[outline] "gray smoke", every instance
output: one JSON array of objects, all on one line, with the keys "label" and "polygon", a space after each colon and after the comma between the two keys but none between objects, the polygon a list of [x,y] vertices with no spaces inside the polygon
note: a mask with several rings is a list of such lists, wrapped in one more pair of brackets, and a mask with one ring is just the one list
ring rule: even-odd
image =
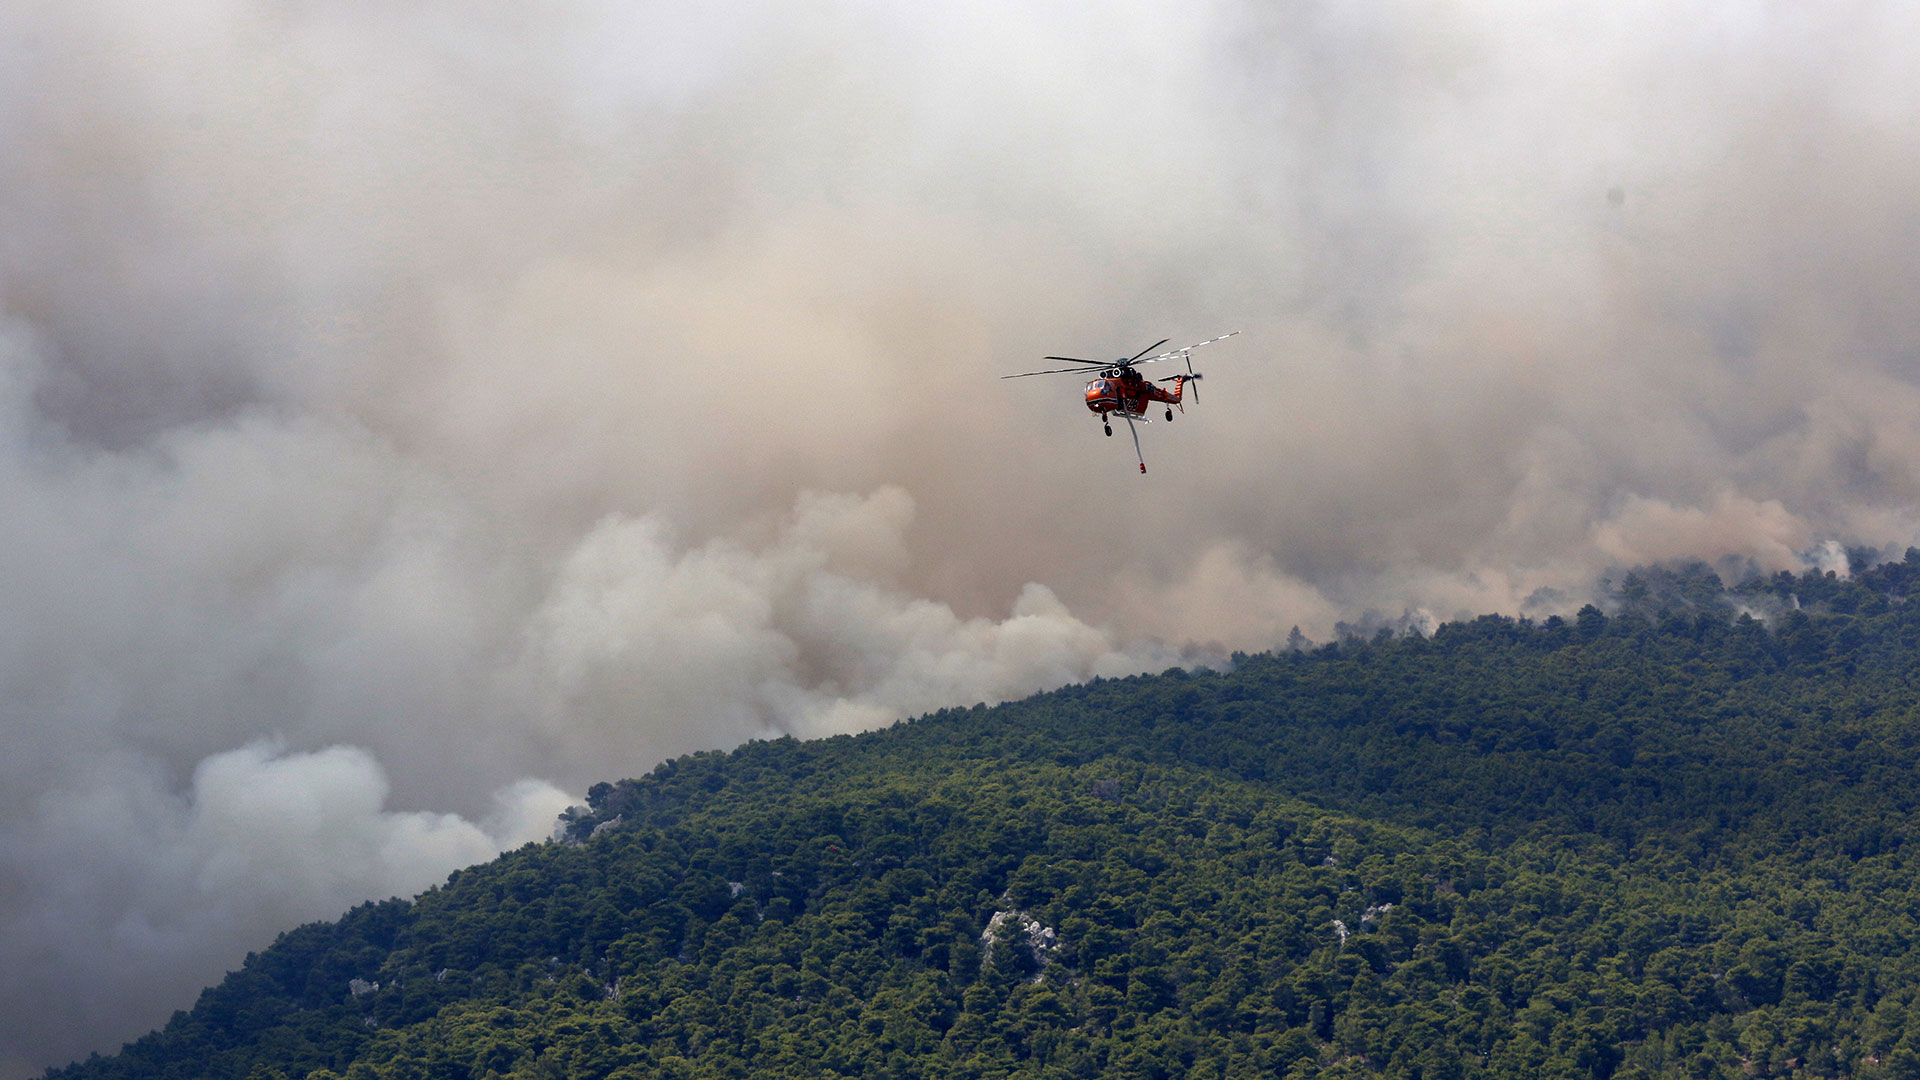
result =
[{"label": "gray smoke", "polygon": [[[156,1024],[281,927],[433,883],[453,868],[541,835],[569,794],[697,748],[873,727],[913,713],[1280,644],[1294,625],[1318,639],[1367,614],[1416,625],[1483,610],[1543,614],[1581,603],[1607,567],[1696,556],[1764,570],[1841,566],[1840,543],[1900,550],[1920,533],[1920,13],[1901,3],[1372,4],[1120,3],[1095,13],[1038,3],[528,4],[94,0],[0,7],[0,829],[0,1076],[106,1049]],[[1124,433],[1104,440],[1068,376],[999,382],[1050,354],[1111,356],[1242,330],[1203,352],[1200,405],[1143,433],[1152,472],[1137,476]]]}]

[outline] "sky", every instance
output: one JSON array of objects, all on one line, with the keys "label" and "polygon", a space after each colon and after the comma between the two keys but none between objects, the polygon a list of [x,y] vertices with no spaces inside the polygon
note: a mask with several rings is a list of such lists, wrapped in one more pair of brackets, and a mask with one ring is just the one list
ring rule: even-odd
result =
[{"label": "sky", "polygon": [[[27,1075],[146,1032],[285,928],[439,882],[449,871],[542,836],[591,782],[642,774],[665,757],[762,737],[860,731],[934,709],[1223,657],[1354,626],[1426,627],[1464,614],[1565,614],[1621,566],[1700,558],[1737,573],[1846,567],[1840,545],[1903,552],[1920,528],[1920,7],[1894,2],[1124,0],[1098,8],[1047,2],[493,0],[27,0],[0,6],[0,1079]],[[1054,354],[1107,357],[1241,332],[1196,354],[1201,401],[1142,432],[1150,473],[1086,411],[1071,375],[1002,381]]]}]

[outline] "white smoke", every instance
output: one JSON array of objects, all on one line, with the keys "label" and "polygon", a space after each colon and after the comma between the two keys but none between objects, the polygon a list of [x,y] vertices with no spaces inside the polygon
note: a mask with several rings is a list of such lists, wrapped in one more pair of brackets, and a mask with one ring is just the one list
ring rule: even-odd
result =
[{"label": "white smoke", "polygon": [[[301,754],[258,742],[204,759],[183,792],[150,762],[129,753],[96,758],[61,786],[48,788],[0,836],[0,855],[12,878],[0,941],[8,961],[0,975],[0,993],[10,1005],[5,1027],[15,1069],[26,1066],[35,1031],[47,1047],[74,1046],[73,1033],[124,1033],[129,1017],[162,1015],[191,1003],[176,972],[208,973],[234,964],[233,945],[259,945],[299,923],[332,916],[365,899],[411,894],[438,882],[450,870],[545,836],[568,798],[551,786],[527,780],[495,792],[493,813],[477,824],[451,814],[388,810],[389,783],[381,767],[363,750],[339,746]],[[49,994],[47,988],[67,986],[84,992]],[[39,871],[19,880],[26,866]]]},{"label": "white smoke", "polygon": [[685,552],[674,548],[656,521],[611,518],[594,527],[563,563],[544,602],[529,620],[529,649],[519,672],[528,718],[537,718],[565,761],[589,762],[611,752],[615,760],[648,761],[692,749],[784,734],[808,737],[863,730],[950,704],[1006,700],[1096,675],[1119,676],[1196,659],[1149,642],[1121,650],[1108,633],[1080,621],[1043,585],[1027,584],[1004,619],[960,618],[948,605],[918,598],[886,583],[906,563],[905,534],[914,507],[904,491],[889,486],[866,498],[803,493],[796,512],[767,547],[756,551],[722,538]]},{"label": "white smoke", "polygon": [[[1920,13],[1904,3],[1254,3],[1133,0],[1085,12],[1008,0],[919,4],[423,3],[89,0],[0,6],[0,791],[0,1074],[18,1074],[137,1035],[287,923],[422,883],[530,834],[561,791],[643,772],[664,756],[776,732],[811,735],[1284,641],[1369,616],[1412,627],[1467,613],[1562,611],[1614,564],[1701,557],[1766,569],[1844,568],[1847,544],[1900,551],[1920,534],[1920,291],[1911,208],[1920,204]],[[1102,438],[1068,377],[997,381],[1052,354],[1106,356],[1242,330],[1205,353],[1199,405],[1143,433],[1150,474],[1137,476],[1125,437]]]}]

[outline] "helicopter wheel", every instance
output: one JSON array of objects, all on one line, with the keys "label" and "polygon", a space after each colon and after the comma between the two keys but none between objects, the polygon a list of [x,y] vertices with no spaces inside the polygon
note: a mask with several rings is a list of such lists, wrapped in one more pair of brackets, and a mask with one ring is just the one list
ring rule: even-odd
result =
[{"label": "helicopter wheel", "polygon": [[1111,437],[1112,435],[1112,430],[1110,426],[1103,424],[1103,428],[1106,436]]},{"label": "helicopter wheel", "polygon": [[1166,410],[1165,417],[1167,422],[1171,423],[1173,420],[1173,412],[1170,408]]}]

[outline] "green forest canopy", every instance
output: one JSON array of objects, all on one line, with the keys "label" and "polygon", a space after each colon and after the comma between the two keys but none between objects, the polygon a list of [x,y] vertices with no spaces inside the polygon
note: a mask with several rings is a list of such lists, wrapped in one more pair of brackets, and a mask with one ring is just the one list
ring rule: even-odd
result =
[{"label": "green forest canopy", "polygon": [[1613,587],[1612,610],[1535,623],[1494,616],[1443,625],[1431,637],[1382,635],[1301,651],[1235,658],[1234,669],[1098,681],[996,708],[953,709],[862,736],[767,742],[667,762],[642,779],[596,785],[565,842],[525,846],[409,901],[389,900],[286,933],[159,1031],[122,1050],[48,1075],[69,1078],[892,1077],[1920,1077],[1920,880],[1911,843],[1920,773],[1920,551],[1854,576],[1780,575],[1728,589],[1704,567],[1638,571]]}]

